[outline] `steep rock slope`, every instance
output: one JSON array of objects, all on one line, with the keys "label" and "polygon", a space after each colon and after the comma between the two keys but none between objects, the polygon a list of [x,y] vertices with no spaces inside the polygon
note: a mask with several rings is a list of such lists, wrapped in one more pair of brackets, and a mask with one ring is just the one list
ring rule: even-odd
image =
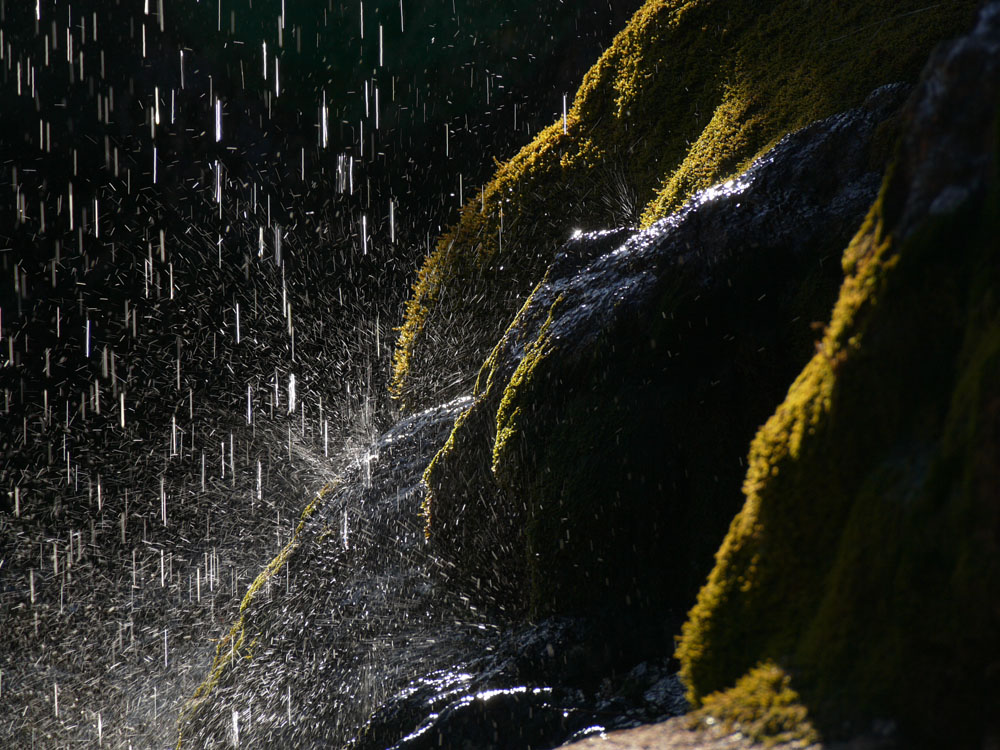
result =
[{"label": "steep rock slope", "polygon": [[[990,5],[973,33],[935,54],[905,113],[905,133],[896,161],[867,220],[844,254],[846,279],[818,350],[752,444],[743,505],[717,555],[717,563],[685,625],[679,653],[691,700],[713,714],[753,727],[776,702],[767,695],[793,690],[822,733],[834,732],[881,717],[897,721],[907,739],[938,747],[988,746],[997,739],[1000,573],[1000,452],[1000,271],[997,238],[1000,227],[1000,128],[1000,5]],[[804,712],[790,710],[771,714],[772,729],[801,731]]]},{"label": "steep rock slope", "polygon": [[407,408],[429,402],[439,393],[463,389],[570,232],[653,222],[679,207],[691,194],[741,171],[789,131],[859,104],[878,84],[915,79],[934,43],[969,27],[977,1],[963,0],[929,5],[918,0],[846,0],[832,4],[784,0],[725,2],[718,0],[648,0],[587,75],[565,115],[499,169],[493,179],[469,197],[458,222],[442,236],[418,275],[397,343],[391,389]]}]

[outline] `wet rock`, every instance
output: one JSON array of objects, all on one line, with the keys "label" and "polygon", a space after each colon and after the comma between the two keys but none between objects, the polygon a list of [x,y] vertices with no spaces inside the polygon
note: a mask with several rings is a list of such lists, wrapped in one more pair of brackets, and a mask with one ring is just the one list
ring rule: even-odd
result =
[{"label": "wet rock", "polygon": [[375,712],[352,746],[368,748],[392,747],[409,750],[427,747],[551,747],[609,729],[625,728],[682,714],[687,706],[675,666],[664,659],[645,661],[626,671],[617,671],[597,658],[584,665],[564,656],[600,652],[595,643],[607,637],[607,628],[595,620],[553,617],[530,626],[509,629],[493,641],[491,653],[464,663],[464,672],[442,672],[414,682]]},{"label": "wet rock", "polygon": [[872,146],[878,127],[896,111],[907,88],[897,84],[876,90],[862,107],[816,123],[789,136],[737,178],[697,194],[682,210],[645,231],[585,234],[568,242],[483,366],[471,406],[458,418],[452,436],[426,472],[430,493],[425,509],[431,541],[474,585],[518,609],[537,613],[602,609],[652,613],[686,606],[709,568],[711,555],[740,503],[746,444],[813,350],[812,321],[826,318],[842,275],[837,258],[876,194],[881,172]]},{"label": "wet rock", "polygon": [[483,648],[484,637],[497,629],[447,585],[447,572],[427,554],[416,511],[421,495],[419,480],[423,466],[440,444],[464,401],[458,400],[402,421],[356,457],[353,467],[306,510],[293,540],[252,585],[230,634],[220,644],[210,675],[182,716],[179,729],[184,746],[217,747],[232,742],[237,721],[241,742],[257,742],[265,746],[308,746],[316,743],[345,744],[385,698],[406,686],[416,677],[450,667],[469,649]]},{"label": "wet rock", "polygon": [[180,718],[181,747],[228,747],[239,737],[240,745],[270,747],[346,746],[358,749],[438,747],[441,736],[448,747],[553,747],[592,727],[623,727],[677,713],[679,688],[674,669],[663,663],[623,679],[635,662],[634,652],[609,652],[604,646],[613,630],[632,629],[632,624],[611,619],[549,618],[533,625],[513,624],[501,608],[473,601],[452,579],[450,566],[433,555],[423,537],[418,510],[423,491],[420,481],[424,467],[446,439],[457,415],[470,403],[466,397],[410,417],[391,428],[357,457],[353,468],[306,510],[292,543],[264,571],[246,597],[235,625],[220,645],[211,672]]}]

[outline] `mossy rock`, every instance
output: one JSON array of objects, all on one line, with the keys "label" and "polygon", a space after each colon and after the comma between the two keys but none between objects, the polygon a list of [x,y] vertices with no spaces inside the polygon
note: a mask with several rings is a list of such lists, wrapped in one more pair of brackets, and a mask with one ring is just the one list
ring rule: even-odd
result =
[{"label": "mossy rock", "polygon": [[463,208],[460,219],[440,239],[417,276],[395,350],[391,391],[407,409],[465,386],[563,242],[575,230],[652,223],[676,210],[693,193],[739,172],[791,130],[856,105],[878,84],[915,79],[933,44],[968,27],[978,2],[965,0],[929,5],[917,0],[845,0],[829,3],[777,0],[764,2],[708,0],[649,0],[587,74],[564,119],[552,124],[499,170]]},{"label": "mossy rock", "polygon": [[688,714],[689,727],[701,729],[713,726],[722,721],[727,732],[737,732],[767,747],[780,743],[797,742],[804,746],[817,741],[819,737],[799,696],[792,686],[791,678],[782,668],[771,661],[756,666],[740,679],[733,688],[706,696],[701,709]]},{"label": "mossy rock", "polygon": [[892,718],[909,741],[935,747],[979,747],[996,734],[995,709],[1000,703],[1000,591],[999,476],[996,465],[1000,441],[1000,279],[996,238],[1000,229],[1000,112],[1000,6],[993,4],[975,33],[935,55],[904,116],[906,132],[896,163],[866,221],[846,251],[843,263],[847,276],[818,350],[753,442],[744,488],[746,501],[717,554],[717,563],[688,618],[678,652],[692,704],[734,685],[760,662],[771,661],[785,669],[820,731],[828,735],[865,728],[875,718]]},{"label": "mossy rock", "polygon": [[871,169],[878,131],[899,105],[905,86],[880,88],[863,107],[819,122],[788,137],[738,179],[696,195],[678,214],[634,235],[624,230],[581,236],[566,245],[479,372],[473,404],[457,421],[451,437],[425,472],[427,533],[439,552],[505,606],[535,614],[620,607],[656,613],[687,606],[711,565],[711,556],[739,504],[745,446],[813,350],[812,322],[827,316],[842,275],[836,259],[877,193],[881,172]]}]

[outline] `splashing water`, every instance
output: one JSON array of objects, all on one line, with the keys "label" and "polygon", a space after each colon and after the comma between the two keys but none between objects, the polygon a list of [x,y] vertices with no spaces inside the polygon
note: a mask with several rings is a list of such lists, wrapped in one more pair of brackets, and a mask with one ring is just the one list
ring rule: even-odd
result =
[{"label": "splashing water", "polygon": [[[0,477],[0,746],[161,746],[210,663],[216,642],[234,622],[247,589],[294,535],[301,508],[351,466],[359,466],[363,489],[374,492],[381,453],[370,447],[391,413],[383,397],[391,336],[413,270],[439,228],[454,218],[453,185],[488,178],[494,156],[512,152],[552,117],[543,89],[557,84],[540,58],[573,48],[577,76],[619,24],[576,17],[566,10],[491,9],[473,24],[458,7],[430,12],[390,2],[305,4],[172,2],[0,2],[0,277]],[[495,39],[522,23],[527,11],[558,46],[486,59]],[[372,536],[367,507],[345,504],[335,511],[342,555],[361,555]],[[363,673],[372,696],[394,689],[394,669],[373,655]],[[228,741],[244,742],[254,732],[250,709],[226,712]],[[310,691],[286,685],[280,714],[291,724]],[[487,624],[459,604],[463,631]],[[371,655],[392,649],[392,639],[370,637]],[[449,163],[440,159],[442,127],[448,134]],[[285,591],[295,592],[295,566],[286,571]],[[358,95],[367,86],[371,93],[367,116]],[[440,44],[446,24],[452,47]]]}]

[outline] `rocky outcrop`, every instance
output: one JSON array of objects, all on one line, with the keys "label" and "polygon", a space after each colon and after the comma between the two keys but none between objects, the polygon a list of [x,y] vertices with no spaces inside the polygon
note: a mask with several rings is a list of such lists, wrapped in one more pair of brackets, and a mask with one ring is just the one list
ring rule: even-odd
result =
[{"label": "rocky outcrop", "polygon": [[878,89],[863,106],[790,135],[740,177],[698,194],[675,215],[640,233],[617,231],[584,235],[567,243],[479,373],[473,403],[458,419],[447,443],[427,469],[427,533],[434,546],[475,584],[516,610],[543,613],[618,607],[658,611],[686,606],[709,569],[712,554],[739,504],[746,444],[813,350],[812,321],[826,318],[842,274],[836,260],[875,195],[880,174],[873,169],[873,140],[906,91],[902,85]]},{"label": "rocky outcrop", "polygon": [[[670,666],[672,610],[687,606],[725,540],[684,628],[678,656],[696,722],[716,727],[710,742],[752,737],[797,743],[861,732],[866,739],[939,747],[990,747],[997,742],[1000,573],[1000,376],[1000,274],[995,239],[1000,231],[1000,4],[992,4],[973,34],[938,51],[900,114],[905,84],[879,88],[859,107],[792,132],[737,177],[700,193],[649,229],[582,233],[563,246],[480,370],[473,396],[407,419],[382,438],[347,477],[308,508],[294,538],[252,587],[207,679],[182,719],[182,743],[422,748],[437,746],[550,746],[605,726],[669,715],[681,708]],[[670,6],[681,16],[718,7],[709,2]],[[896,138],[902,138],[886,175],[883,161]],[[900,9],[900,20],[931,10]],[[423,498],[425,529],[415,512]]]},{"label": "rocky outcrop", "polygon": [[[181,714],[177,747],[350,747],[356,750],[416,750],[428,747],[549,747],[607,728],[627,727],[676,715],[687,707],[676,671],[663,653],[650,657],[636,648],[617,648],[636,628],[613,618],[550,618],[533,624],[513,623],[500,612],[475,606],[468,593],[452,583],[448,566],[430,554],[419,525],[420,478],[424,467],[442,443],[467,398],[403,419],[360,455],[354,466],[307,507],[291,541],[251,585],[230,632],[220,641],[212,668]],[[659,639],[670,638],[666,623],[655,623]]]},{"label": "rocky outcrop", "polygon": [[722,720],[760,699],[763,671],[781,669],[819,730],[833,735],[881,718],[895,722],[908,746],[989,747],[998,741],[995,707],[999,704],[1000,503],[1000,322],[998,232],[1000,228],[1000,109],[1000,3],[987,6],[975,31],[935,54],[906,109],[901,147],[874,206],[844,255],[845,282],[816,353],[753,441],[744,489],[747,498],[717,555],[717,563],[685,625],[679,653],[691,700]]},{"label": "rocky outcrop", "polygon": [[677,209],[691,195],[742,171],[787,133],[859,104],[877,85],[915,80],[934,43],[967,29],[978,0],[930,4],[917,0],[850,0],[833,4],[796,1],[648,0],[589,72],[563,118],[548,127],[469,198],[457,223],[441,237],[417,277],[395,350],[392,391],[406,408],[438,401],[440,392],[465,392],[479,366],[568,236],[575,230],[589,231],[615,226],[649,225]]}]

